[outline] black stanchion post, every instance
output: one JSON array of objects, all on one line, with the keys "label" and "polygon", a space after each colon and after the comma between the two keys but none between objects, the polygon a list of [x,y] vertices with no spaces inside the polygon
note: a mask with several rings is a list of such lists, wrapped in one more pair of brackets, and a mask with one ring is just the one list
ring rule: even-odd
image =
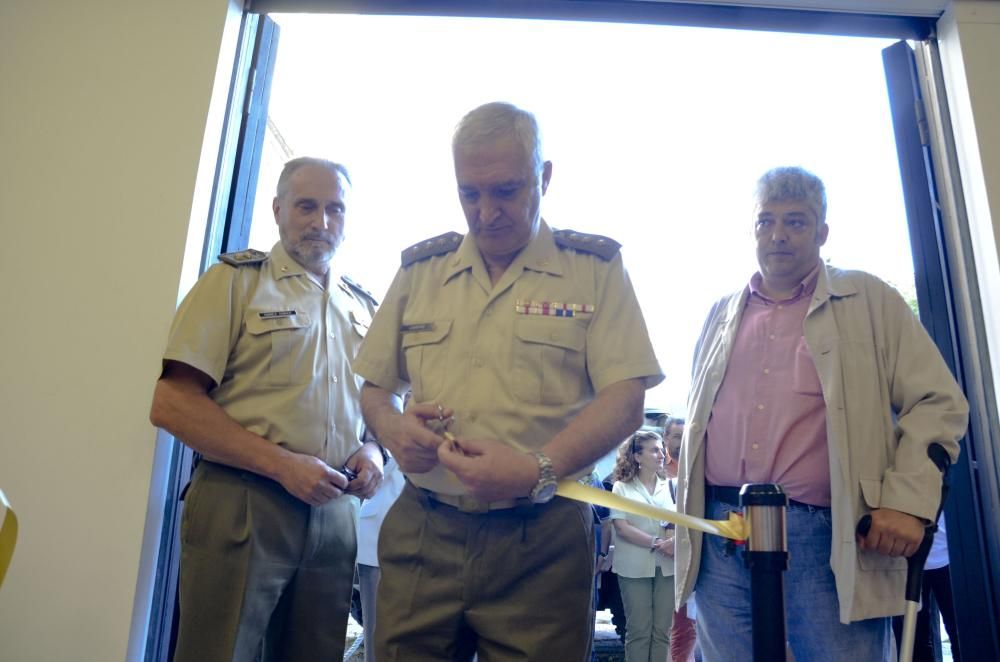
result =
[{"label": "black stanchion post", "polygon": [[755,662],[771,662],[784,660],[786,643],[783,585],[783,573],[787,568],[788,561],[786,527],[787,497],[780,486],[775,484],[747,484],[742,487],[740,494],[740,503],[750,528],[750,535],[745,552],[745,561],[751,572],[751,591],[753,658]]}]

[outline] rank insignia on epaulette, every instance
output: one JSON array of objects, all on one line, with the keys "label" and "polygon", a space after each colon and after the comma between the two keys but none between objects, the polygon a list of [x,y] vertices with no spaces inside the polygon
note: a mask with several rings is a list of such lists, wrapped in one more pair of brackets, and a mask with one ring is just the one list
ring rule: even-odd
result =
[{"label": "rank insignia on epaulette", "polygon": [[570,230],[555,230],[553,234],[555,242],[558,246],[596,255],[605,260],[611,260],[620,250],[621,244],[610,238],[598,235],[583,233]]},{"label": "rank insignia on epaulette", "polygon": [[463,236],[456,232],[449,232],[417,243],[401,252],[401,266],[406,267],[416,262],[434,256],[442,255],[455,250],[460,246]]},{"label": "rank insignia on epaulette", "polygon": [[245,249],[245,250],[221,254],[217,258],[227,264],[238,267],[244,265],[261,263],[268,257],[268,253],[253,249]]},{"label": "rank insignia on epaulette", "polygon": [[341,288],[344,289],[350,295],[352,290],[353,293],[361,296],[369,300],[374,306],[378,306],[379,302],[375,296],[369,291],[352,279],[345,275],[341,275]]}]

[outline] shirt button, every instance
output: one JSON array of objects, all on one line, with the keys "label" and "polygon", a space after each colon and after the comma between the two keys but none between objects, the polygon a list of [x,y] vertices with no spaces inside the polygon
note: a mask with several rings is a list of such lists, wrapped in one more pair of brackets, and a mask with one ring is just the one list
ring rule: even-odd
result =
[{"label": "shirt button", "polygon": [[479,358],[475,358],[474,360],[473,358],[473,365],[476,367],[481,367],[485,364],[483,360]]},{"label": "shirt button", "polygon": [[764,368],[763,370],[764,374],[769,374],[770,372],[769,368]]},{"label": "shirt button", "polygon": [[330,331],[328,335],[330,339],[334,339],[336,338],[335,333],[331,332]]},{"label": "shirt button", "polygon": [[762,410],[766,407],[762,404],[758,404],[757,407],[758,410]]},{"label": "shirt button", "polygon": [[332,375],[332,380],[334,383],[338,383],[339,381],[339,380],[338,376],[334,375],[333,377]]},{"label": "shirt button", "polygon": [[777,307],[778,310],[782,310],[784,307],[782,304],[778,304]]},{"label": "shirt button", "polygon": [[751,447],[755,450],[759,449],[759,444],[757,443],[753,443]]},{"label": "shirt button", "polygon": [[468,420],[471,422],[473,422],[477,420],[477,415],[474,413],[468,415]]},{"label": "shirt button", "polygon": [[776,337],[775,334],[770,334],[769,337],[770,340],[775,340]]}]

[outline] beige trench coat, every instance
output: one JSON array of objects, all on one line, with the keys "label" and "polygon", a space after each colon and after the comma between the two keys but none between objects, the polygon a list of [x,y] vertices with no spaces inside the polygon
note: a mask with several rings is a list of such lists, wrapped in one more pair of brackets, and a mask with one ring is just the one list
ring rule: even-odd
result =
[{"label": "beige trench coat", "polygon": [[[899,294],[874,276],[858,271],[843,271],[824,264],[804,323],[804,335],[819,375],[826,407],[834,541],[829,558],[836,582],[842,623],[903,613],[906,560],[859,550],[855,537],[856,522],[863,514],[882,506],[933,521],[940,496],[941,476],[925,452],[931,442],[940,442],[955,460],[968,420],[968,404],[930,337]],[[715,303],[696,346],[686,428],[680,460],[678,510],[697,516],[704,515],[705,431],[725,371],[749,292],[747,287]],[[676,560],[677,605],[684,603],[695,588],[700,561],[702,533],[679,530]]]}]

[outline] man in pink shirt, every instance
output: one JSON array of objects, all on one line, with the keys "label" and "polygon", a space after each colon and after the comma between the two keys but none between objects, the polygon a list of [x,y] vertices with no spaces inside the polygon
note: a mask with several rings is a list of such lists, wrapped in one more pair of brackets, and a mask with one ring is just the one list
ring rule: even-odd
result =
[{"label": "man in pink shirt", "polygon": [[[681,459],[678,508],[686,513],[724,520],[730,511],[738,511],[738,491],[744,483],[778,483],[788,496],[787,535],[790,563],[785,579],[788,641],[797,660],[889,659],[892,640],[889,616],[903,612],[904,558],[917,550],[925,526],[936,517],[941,476],[925,452],[932,442],[942,443],[954,460],[967,423],[967,403],[929,336],[896,291],[868,273],[835,269],[820,260],[820,249],[828,237],[825,188],[818,177],[800,168],[776,168],[759,179],[753,225],[759,269],[746,286],[717,302],[709,315],[696,348],[688,419]],[[752,651],[749,575],[741,556],[721,539],[684,531],[677,535],[677,604],[697,590],[699,639],[706,661],[750,658]],[[873,524],[867,538],[857,540],[854,531],[858,519],[870,512]]]}]

